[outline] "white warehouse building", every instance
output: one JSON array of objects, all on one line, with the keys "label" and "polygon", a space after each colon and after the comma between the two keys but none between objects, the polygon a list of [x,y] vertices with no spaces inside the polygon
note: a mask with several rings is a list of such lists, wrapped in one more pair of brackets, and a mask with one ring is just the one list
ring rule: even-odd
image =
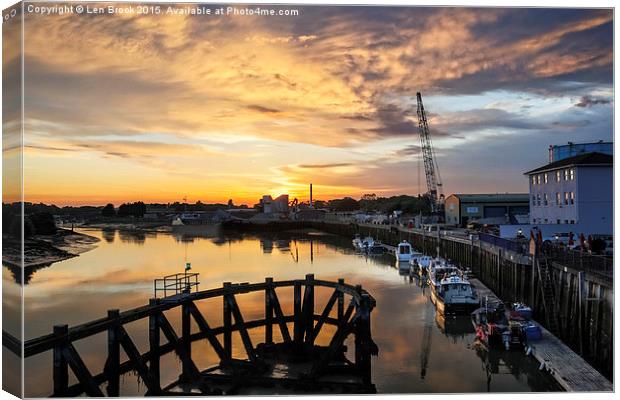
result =
[{"label": "white warehouse building", "polygon": [[609,235],[613,234],[613,156],[596,152],[591,152],[558,160],[525,173],[529,177],[530,209],[530,224],[538,226],[545,231],[582,233],[586,235],[593,234]]}]

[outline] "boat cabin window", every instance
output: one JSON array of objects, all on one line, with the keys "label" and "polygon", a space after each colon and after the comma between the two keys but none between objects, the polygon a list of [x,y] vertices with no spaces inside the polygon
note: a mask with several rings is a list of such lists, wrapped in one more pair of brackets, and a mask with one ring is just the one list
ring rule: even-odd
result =
[{"label": "boat cabin window", "polygon": [[400,254],[409,254],[410,252],[410,250],[408,246],[400,246]]}]

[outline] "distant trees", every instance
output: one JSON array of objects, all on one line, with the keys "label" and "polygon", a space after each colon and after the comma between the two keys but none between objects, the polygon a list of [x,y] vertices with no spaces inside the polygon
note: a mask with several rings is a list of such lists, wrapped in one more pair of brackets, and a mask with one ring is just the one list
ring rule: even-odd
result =
[{"label": "distant trees", "polygon": [[116,212],[113,204],[109,203],[102,209],[101,214],[102,216],[107,217],[112,217],[116,215]]},{"label": "distant trees", "polygon": [[42,212],[29,215],[25,218],[30,220],[34,229],[34,234],[47,235],[51,235],[56,233],[57,229],[53,215],[47,212]]},{"label": "distant trees", "polygon": [[389,213],[396,211],[402,211],[407,214],[418,214],[421,212],[426,215],[430,214],[431,209],[430,204],[430,199],[426,196],[409,196],[405,195],[388,197],[379,197],[373,193],[365,194],[357,201],[349,197],[331,200],[327,203],[327,207],[333,211],[350,211],[363,210],[367,212],[374,211],[372,212]]},{"label": "distant trees", "polygon": [[342,199],[336,199],[328,201],[328,207],[336,211],[341,211],[339,212],[348,211],[355,211],[360,209],[360,205],[358,201],[350,197],[346,197]]},{"label": "distant trees", "polygon": [[[25,207],[26,212],[23,223],[24,229],[24,237],[30,237],[35,234],[48,235],[55,234],[57,230],[53,215],[48,211],[40,212],[28,213],[30,207]],[[2,223],[3,233],[11,236],[15,238],[21,238],[22,228],[22,210],[21,203],[3,203],[2,208]]]},{"label": "distant trees", "polygon": [[129,203],[124,203],[119,206],[117,214],[119,216],[132,216],[138,218],[142,218],[146,212],[146,204],[140,201],[139,202]]}]

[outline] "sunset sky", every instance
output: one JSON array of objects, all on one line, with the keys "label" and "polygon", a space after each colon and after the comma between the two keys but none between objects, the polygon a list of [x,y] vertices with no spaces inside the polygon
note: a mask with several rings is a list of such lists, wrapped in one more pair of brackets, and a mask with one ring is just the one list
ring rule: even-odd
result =
[{"label": "sunset sky", "polygon": [[[27,14],[25,29],[25,201],[58,204],[102,204],[141,200],[151,202],[189,201],[255,203],[261,195],[286,193],[305,201],[312,181],[316,198],[325,199],[344,196],[413,194],[426,191],[423,170],[418,178],[419,153],[415,93],[422,92],[446,193],[527,192],[527,181],[522,173],[546,163],[548,145],[613,139],[613,15],[611,10],[479,9],[289,6],[300,10],[298,17],[85,15],[43,16]],[[6,59],[5,66],[17,62],[19,52]]]}]

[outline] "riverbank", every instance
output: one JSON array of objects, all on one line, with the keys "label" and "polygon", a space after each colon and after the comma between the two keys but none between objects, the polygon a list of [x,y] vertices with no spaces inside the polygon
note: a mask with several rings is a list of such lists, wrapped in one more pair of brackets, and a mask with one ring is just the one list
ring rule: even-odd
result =
[{"label": "riverbank", "polygon": [[120,230],[128,232],[155,232],[168,233],[172,231],[172,227],[168,221],[112,221],[108,222],[91,222],[80,226],[87,228],[95,228],[105,230]]},{"label": "riverbank", "polygon": [[[57,233],[50,235],[36,235],[30,238],[25,239],[24,244],[24,268],[31,268],[50,264],[56,262],[75,257],[82,253],[89,251],[95,248],[100,239],[92,236],[65,229],[58,229]],[[3,247],[2,264],[14,267],[21,267],[21,246],[20,241],[8,236],[3,236]]]}]

